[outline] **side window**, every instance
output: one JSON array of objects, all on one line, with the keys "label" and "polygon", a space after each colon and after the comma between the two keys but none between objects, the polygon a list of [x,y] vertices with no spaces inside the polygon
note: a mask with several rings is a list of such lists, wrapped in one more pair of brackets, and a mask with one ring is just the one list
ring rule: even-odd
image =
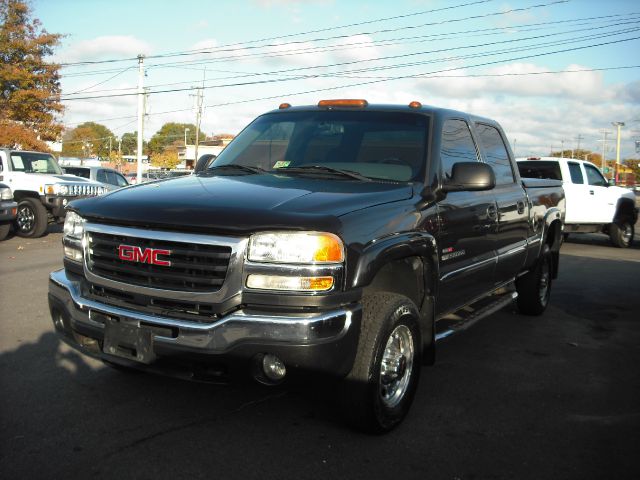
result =
[{"label": "side window", "polygon": [[453,164],[461,162],[477,162],[478,160],[476,147],[466,121],[450,119],[445,121],[443,128],[440,154],[442,169],[445,178],[450,178]]},{"label": "side window", "polygon": [[493,126],[482,124],[476,124],[476,130],[478,134],[479,141],[483,148],[487,163],[494,169],[496,180],[496,185],[502,185],[516,182],[515,181],[511,163],[505,144],[499,131]]},{"label": "side window", "polygon": [[112,172],[115,178],[114,180],[116,181],[113,183],[120,187],[123,187],[128,185],[128,183],[124,177],[118,173]]},{"label": "side window", "polygon": [[602,175],[598,169],[592,165],[584,164],[585,169],[587,178],[588,184],[594,186],[607,186],[607,182]]},{"label": "side window", "polygon": [[582,172],[579,163],[573,162],[568,162],[569,169],[571,178],[571,182],[575,184],[584,184],[584,180]]},{"label": "side window", "polygon": [[106,171],[104,170],[99,170],[97,174],[97,181],[104,183],[109,183],[107,179]]}]

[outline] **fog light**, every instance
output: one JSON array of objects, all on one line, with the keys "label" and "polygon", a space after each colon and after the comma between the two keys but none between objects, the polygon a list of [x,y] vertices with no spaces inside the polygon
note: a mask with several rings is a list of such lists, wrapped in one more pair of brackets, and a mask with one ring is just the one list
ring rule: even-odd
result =
[{"label": "fog light", "polygon": [[269,380],[276,381],[280,381],[285,377],[286,373],[286,368],[283,362],[276,356],[272,354],[265,354],[262,361],[262,365],[264,374]]},{"label": "fog light", "polygon": [[77,262],[81,262],[83,258],[83,255],[81,250],[65,245],[64,248],[64,255],[69,259]]}]

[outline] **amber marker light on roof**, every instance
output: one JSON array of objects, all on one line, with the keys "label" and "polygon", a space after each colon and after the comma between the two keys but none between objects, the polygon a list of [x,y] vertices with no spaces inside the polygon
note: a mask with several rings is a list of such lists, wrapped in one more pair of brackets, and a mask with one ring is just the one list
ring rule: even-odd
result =
[{"label": "amber marker light on roof", "polygon": [[420,102],[416,101],[412,101],[409,105],[410,108],[421,108],[422,104]]},{"label": "amber marker light on roof", "polygon": [[287,109],[291,107],[291,104],[287,103],[282,103],[279,105],[279,109]]},{"label": "amber marker light on roof", "polygon": [[331,100],[322,100],[318,102],[318,107],[364,107],[368,106],[368,102],[363,99],[335,99]]}]

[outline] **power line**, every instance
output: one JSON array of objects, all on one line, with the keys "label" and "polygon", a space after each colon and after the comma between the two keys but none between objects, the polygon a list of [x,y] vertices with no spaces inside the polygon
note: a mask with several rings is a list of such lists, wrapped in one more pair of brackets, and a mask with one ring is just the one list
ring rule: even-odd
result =
[{"label": "power line", "polygon": [[[635,32],[639,28],[629,28],[597,35],[589,35],[566,40],[511,48],[500,51],[486,52],[450,58],[373,67],[356,70],[347,73],[353,73],[403,68],[429,63],[483,57],[528,50],[552,46],[574,43],[628,33]],[[303,75],[295,77],[281,78],[213,85],[204,86],[201,88],[221,88],[273,83],[330,76],[339,76],[335,74],[317,73],[318,74]],[[457,50],[467,48],[474,48],[478,46],[465,46],[439,50],[406,54],[379,58],[367,61],[392,59]],[[71,98],[61,98],[60,101],[68,101],[123,97],[137,95],[137,93],[120,93],[107,95],[86,96]],[[150,91],[149,94],[172,93],[191,90],[191,87]],[[347,64],[361,63],[364,61],[351,61],[329,66],[343,66]],[[556,34],[550,34],[529,38],[524,40],[543,38],[547,38]],[[502,41],[498,42],[492,42],[481,46],[493,45],[513,42],[511,41]]]},{"label": "power line", "polygon": [[[346,35],[339,35],[330,37],[283,43],[269,46],[280,46],[292,44],[325,41],[351,37],[358,35],[370,35],[393,32],[408,29],[412,29],[445,24],[461,22],[469,20],[477,20],[484,19],[495,16],[500,16],[523,12],[529,10],[561,4],[569,2],[571,0],[556,0],[549,3],[538,4],[526,7],[517,8],[461,18],[450,19],[410,26],[400,27]],[[288,37],[289,36],[296,36],[304,34],[291,34],[267,39],[236,43],[214,48],[145,56],[145,58],[168,58],[180,56],[202,55],[208,53],[215,53],[222,50],[224,47],[235,46]],[[59,63],[58,65],[62,67],[111,63],[136,60],[132,56],[130,58],[88,61],[69,63]],[[446,10],[481,3],[486,3],[494,0],[478,0],[480,1],[429,11],[421,12],[417,14],[433,13],[435,11]],[[341,27],[328,27],[322,31],[334,30]]]},{"label": "power line", "polygon": [[[640,68],[640,65],[627,65],[623,66],[570,70],[562,70],[538,72],[505,73],[497,74],[476,74],[454,75],[442,75],[430,73],[425,73],[413,76],[425,79],[426,80],[444,78],[481,78],[486,77],[490,78],[499,77],[524,76],[535,75],[549,75],[571,73],[580,73],[602,71],[608,71]],[[344,88],[361,85],[362,84],[353,84],[326,88],[304,92],[285,93],[273,96],[257,98],[221,104],[207,105],[204,107],[209,108],[241,103],[246,103],[300,95],[308,93],[316,93],[323,90],[330,90]],[[178,113],[193,110],[190,108],[185,108],[146,114],[149,116],[164,115],[174,113]],[[135,118],[135,116],[122,116],[95,120],[95,122],[105,122]],[[383,81],[410,78],[410,77],[380,77]],[[79,125],[86,122],[78,122],[66,123],[66,126]],[[135,122],[134,120],[114,129],[121,128]],[[471,66],[467,68],[472,68],[477,66]],[[377,83],[375,82],[364,82],[367,83]]]},{"label": "power line", "polygon": [[[329,27],[313,30],[253,40],[222,45],[216,48],[223,48],[244,45],[293,37],[347,28],[386,21],[394,20],[454,9],[491,2],[495,0],[476,0],[476,1],[445,7],[389,17],[382,18],[333,27]],[[69,66],[110,63],[136,60],[137,56],[130,58],[114,59],[95,61],[71,62],[58,64],[62,67]],[[151,54],[145,58],[162,58],[195,54],[200,54],[202,49],[190,50],[172,52],[152,56]]]}]

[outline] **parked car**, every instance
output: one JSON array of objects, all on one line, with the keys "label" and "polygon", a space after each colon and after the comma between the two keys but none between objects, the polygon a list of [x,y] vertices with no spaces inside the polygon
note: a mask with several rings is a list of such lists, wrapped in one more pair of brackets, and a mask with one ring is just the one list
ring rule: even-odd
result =
[{"label": "parked car", "polygon": [[123,189],[101,199],[81,200],[70,205],[63,240],[64,269],[51,273],[49,285],[49,306],[55,330],[70,346],[113,365],[217,382],[243,371],[264,384],[280,384],[295,370],[327,374],[340,382],[334,393],[348,419],[367,431],[384,432],[401,423],[415,396],[421,365],[435,362],[435,342],[516,300],[522,314],[541,315],[549,303],[552,283],[558,272],[564,193],[558,180],[521,180],[504,132],[495,121],[460,112],[419,105],[374,106],[362,101],[322,101],[317,106],[282,108],[260,116],[238,135],[209,167],[189,176],[157,184],[157,188]]},{"label": "parked car", "polygon": [[69,174],[64,174],[57,161],[51,154],[44,152],[26,151],[0,148],[0,179],[9,186],[18,205],[17,213],[14,225],[16,234],[23,237],[40,237],[45,233],[48,224],[63,221],[66,213],[65,207],[71,200],[91,196],[96,196],[104,193],[108,190],[100,183],[82,178]]},{"label": "parked car", "polygon": [[99,182],[105,185],[110,191],[118,189],[130,185],[124,175],[114,169],[94,166],[71,166],[63,168],[66,173],[75,175],[84,178]]},{"label": "parked car", "polygon": [[565,235],[576,233],[603,233],[609,236],[612,243],[615,247],[626,248],[632,244],[635,231],[634,226],[638,218],[638,210],[635,205],[635,195],[630,190],[610,184],[597,167],[591,162],[568,158],[546,157],[518,158],[517,163],[521,176],[525,178],[540,178],[561,180],[566,194],[566,214],[564,231]]},{"label": "parked car", "polygon": [[12,224],[16,217],[17,211],[17,204],[13,199],[13,195],[11,190],[8,185],[0,182],[0,241],[5,239],[9,233]]},{"label": "parked car", "polygon": [[[143,182],[153,181],[163,178],[160,174],[153,172],[143,172],[142,176]],[[137,176],[137,172],[131,172],[126,174],[126,179],[130,185],[137,184],[138,182]]]}]

